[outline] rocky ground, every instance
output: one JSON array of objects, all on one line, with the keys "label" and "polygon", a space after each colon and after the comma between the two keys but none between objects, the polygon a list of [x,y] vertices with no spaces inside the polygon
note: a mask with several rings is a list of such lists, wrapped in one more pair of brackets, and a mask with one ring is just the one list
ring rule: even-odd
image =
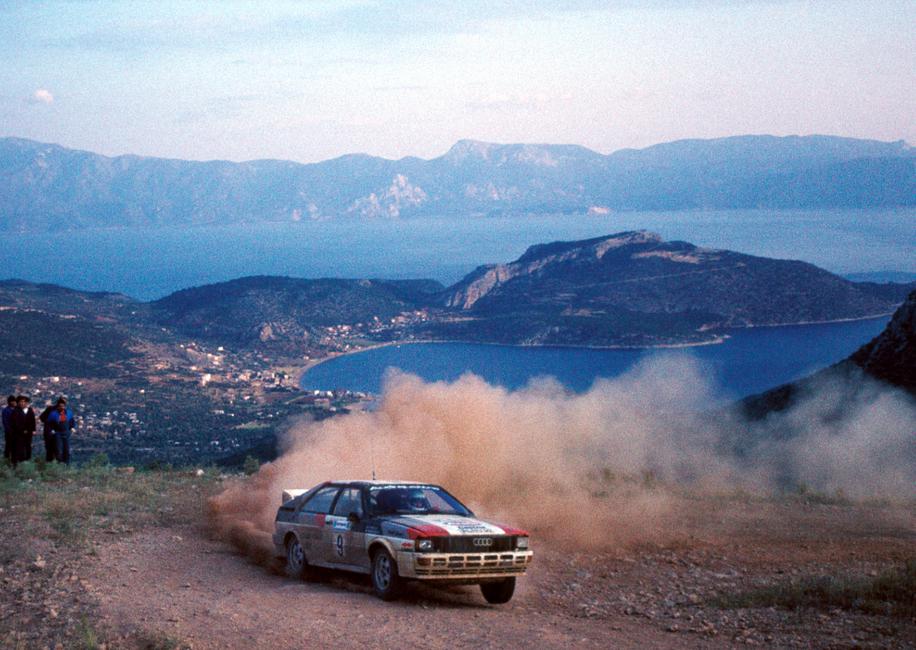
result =
[{"label": "rocky ground", "polygon": [[581,549],[560,539],[537,540],[535,564],[508,606],[488,606],[475,587],[438,589],[416,585],[397,603],[384,603],[372,596],[365,578],[331,574],[312,584],[293,580],[254,564],[208,532],[202,513],[203,500],[228,480],[212,473],[120,473],[101,467],[88,476],[81,473],[28,481],[6,480],[2,493],[3,540],[0,544],[0,637],[4,648],[219,648],[351,646],[444,648],[449,647],[732,647],[736,646],[905,648],[916,644],[916,596],[911,579],[902,598],[870,605],[861,598],[850,603],[808,602],[791,610],[785,602],[767,605],[765,596],[773,586],[786,587],[827,576],[868,582],[916,557],[916,515],[911,505],[824,503],[793,497],[776,500],[720,497],[691,498],[679,512],[677,541],[595,550]]}]

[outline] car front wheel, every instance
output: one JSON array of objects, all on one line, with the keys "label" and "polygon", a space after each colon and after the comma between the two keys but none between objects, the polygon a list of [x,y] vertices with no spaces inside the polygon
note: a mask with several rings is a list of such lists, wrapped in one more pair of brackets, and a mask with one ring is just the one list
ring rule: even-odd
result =
[{"label": "car front wheel", "polygon": [[481,583],[480,588],[483,595],[489,604],[503,604],[509,602],[513,595],[516,583],[516,578],[513,577],[493,582]]},{"label": "car front wheel", "polygon": [[375,594],[383,600],[388,601],[395,599],[399,595],[402,585],[402,580],[398,573],[397,564],[388,552],[384,549],[380,549],[373,555],[372,562],[372,584]]}]

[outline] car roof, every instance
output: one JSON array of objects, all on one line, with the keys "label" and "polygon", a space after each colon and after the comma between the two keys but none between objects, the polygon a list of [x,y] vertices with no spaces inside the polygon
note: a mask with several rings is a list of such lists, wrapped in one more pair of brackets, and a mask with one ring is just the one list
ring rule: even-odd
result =
[{"label": "car roof", "polygon": [[326,483],[329,486],[345,486],[343,485],[366,487],[402,486],[428,486],[439,487],[434,484],[426,482],[409,481],[373,480],[333,480]]}]

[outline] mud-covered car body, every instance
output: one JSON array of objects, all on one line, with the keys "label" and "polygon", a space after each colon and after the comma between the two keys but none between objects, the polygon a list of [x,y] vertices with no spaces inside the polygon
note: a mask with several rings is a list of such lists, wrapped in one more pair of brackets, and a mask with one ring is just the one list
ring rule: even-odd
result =
[{"label": "mud-covered car body", "polygon": [[373,557],[383,549],[396,565],[396,573],[400,578],[470,584],[502,580],[524,575],[532,559],[528,533],[522,530],[477,519],[473,513],[440,486],[425,483],[369,481],[337,481],[323,483],[307,491],[287,490],[277,514],[273,539],[278,556],[289,556],[291,544],[299,543],[306,565],[369,573],[374,571]]}]

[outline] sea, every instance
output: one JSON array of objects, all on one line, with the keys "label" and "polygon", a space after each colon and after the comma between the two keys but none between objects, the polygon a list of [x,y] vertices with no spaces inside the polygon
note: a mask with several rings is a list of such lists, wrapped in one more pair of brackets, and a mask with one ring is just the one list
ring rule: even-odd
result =
[{"label": "sea", "polygon": [[725,248],[762,256],[804,260],[840,274],[916,273],[916,208],[878,210],[622,212],[604,216],[568,215],[324,220],[269,224],[146,229],[138,228],[6,234],[16,245],[4,245],[0,254],[0,279],[13,278],[55,283],[77,289],[121,292],[142,300],[156,299],[179,289],[251,275],[285,275],[297,277],[403,278],[431,278],[450,285],[481,264],[512,261],[533,244],[596,237],[629,230],[649,229],[670,240],[683,240],[707,247]]},{"label": "sea", "polygon": [[385,346],[332,358],[313,367],[302,376],[301,386],[308,390],[327,390],[344,389],[380,394],[388,374],[395,370],[416,375],[427,381],[453,381],[465,373],[472,373],[492,384],[515,390],[543,377],[551,377],[573,392],[585,392],[599,379],[613,379],[638,370],[638,366],[654,361],[682,362],[685,357],[695,364],[712,402],[725,402],[761,392],[802,377],[844,358],[880,332],[889,320],[886,316],[867,320],[795,326],[765,327],[732,330],[724,343],[680,348],[626,349],[599,349],[556,347],[534,347],[455,343],[415,343]]},{"label": "sea", "polygon": [[[120,292],[142,300],[154,300],[179,289],[251,275],[284,275],[297,277],[432,278],[448,286],[481,264],[512,261],[531,245],[560,240],[576,240],[641,229],[657,232],[664,238],[769,257],[804,260],[839,274],[874,280],[907,278],[916,275],[916,209],[910,208],[860,210],[756,210],[652,212],[624,212],[605,215],[532,215],[489,217],[434,217],[368,220],[344,219],[246,225],[86,230],[15,234],[18,244],[4,246],[0,261],[0,277],[53,283],[79,289]],[[453,344],[428,344],[385,348],[330,361],[311,370],[304,378],[306,386],[339,387],[377,392],[387,368],[402,368],[432,380],[453,378],[469,370],[507,387],[517,387],[538,376],[550,373],[572,390],[585,390],[597,377],[614,377],[649,355],[676,353],[671,351],[587,350],[572,348],[523,348]],[[738,396],[772,387],[839,360],[880,331],[884,319],[857,322],[734,331],[724,344],[676,352],[697,356],[726,396]]]}]

